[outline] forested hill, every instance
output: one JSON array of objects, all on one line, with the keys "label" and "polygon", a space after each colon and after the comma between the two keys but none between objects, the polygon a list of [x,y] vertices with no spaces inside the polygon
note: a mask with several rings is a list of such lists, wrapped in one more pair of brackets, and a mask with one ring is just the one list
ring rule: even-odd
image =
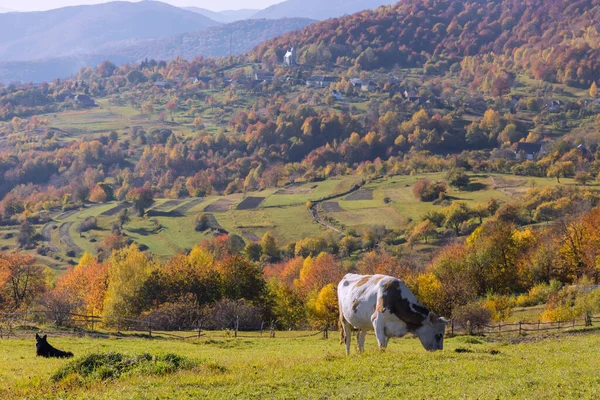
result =
[{"label": "forested hill", "polygon": [[299,62],[317,65],[332,63],[359,67],[366,70],[399,65],[404,67],[423,66],[427,61],[441,63],[435,66],[443,68],[464,57],[489,53],[508,55],[515,66],[525,69],[536,78],[584,87],[600,77],[599,58],[600,36],[597,31],[600,20],[600,0],[465,0],[403,0],[395,5],[366,11],[340,18],[323,21],[264,43],[252,52],[257,59],[266,59],[275,53],[281,58],[286,48],[293,43],[299,50]]}]

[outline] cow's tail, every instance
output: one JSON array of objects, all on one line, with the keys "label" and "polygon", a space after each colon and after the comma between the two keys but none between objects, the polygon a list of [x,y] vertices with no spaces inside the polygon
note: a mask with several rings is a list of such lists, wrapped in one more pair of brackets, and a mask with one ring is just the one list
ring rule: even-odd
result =
[{"label": "cow's tail", "polygon": [[340,333],[340,344],[344,344],[346,339],[344,326],[345,324],[344,317],[342,311],[341,304],[339,307],[339,320],[338,325]]}]

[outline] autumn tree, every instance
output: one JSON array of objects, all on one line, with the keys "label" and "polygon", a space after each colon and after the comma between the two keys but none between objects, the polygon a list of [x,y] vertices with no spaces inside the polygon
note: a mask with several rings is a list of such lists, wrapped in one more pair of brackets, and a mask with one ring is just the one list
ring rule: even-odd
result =
[{"label": "autumn tree", "polygon": [[156,268],[155,263],[151,260],[142,252],[134,244],[129,247],[119,250],[113,252],[109,260],[110,265],[108,273],[109,278],[103,312],[106,317],[136,317],[142,310],[144,305],[139,303],[139,295],[145,281]]},{"label": "autumn tree", "polygon": [[279,257],[279,250],[277,247],[275,239],[269,231],[263,235],[261,242],[262,254],[267,260],[273,260]]},{"label": "autumn tree", "polygon": [[36,298],[41,293],[46,289],[46,283],[44,275],[44,268],[38,264],[35,258],[29,255],[20,253],[8,253],[0,252],[0,308],[10,311],[20,310],[28,307]]},{"label": "autumn tree", "polygon": [[589,93],[592,98],[594,98],[598,97],[598,88],[595,81],[593,81],[589,89]]},{"label": "autumn tree", "polygon": [[573,162],[569,161],[558,161],[550,166],[547,171],[547,176],[556,178],[558,183],[560,183],[560,177],[567,177],[572,176],[575,172],[575,166]]},{"label": "autumn tree", "polygon": [[327,327],[334,325],[339,316],[336,286],[332,282],[324,287],[319,291],[314,293],[308,300],[307,305],[309,319],[313,324],[315,326],[321,326],[325,325]]},{"label": "autumn tree", "polygon": [[120,211],[118,215],[119,226],[122,230],[125,224],[129,223],[131,219],[129,215],[129,210],[126,208],[124,208],[124,209]]},{"label": "autumn tree", "polygon": [[133,202],[134,208],[136,210],[139,217],[143,217],[145,215],[146,209],[150,207],[154,202],[154,198],[152,190],[149,187],[145,186],[144,187],[135,189],[128,194],[127,199]]},{"label": "autumn tree", "polygon": [[464,189],[469,186],[470,180],[469,176],[465,173],[464,169],[451,169],[446,175],[445,179],[450,185],[460,189]]}]

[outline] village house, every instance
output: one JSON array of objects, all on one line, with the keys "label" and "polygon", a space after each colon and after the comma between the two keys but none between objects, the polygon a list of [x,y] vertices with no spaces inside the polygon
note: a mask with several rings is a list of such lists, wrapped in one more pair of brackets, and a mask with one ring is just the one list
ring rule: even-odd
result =
[{"label": "village house", "polygon": [[321,88],[328,87],[333,83],[338,83],[339,79],[335,77],[330,77],[322,75],[316,75],[307,79],[306,83],[307,87]]},{"label": "village house", "polygon": [[292,66],[296,65],[296,51],[294,47],[291,48],[291,49],[287,51],[284,57],[284,64],[287,66]]},{"label": "village house", "polygon": [[536,143],[518,142],[515,151],[515,156],[519,158],[519,155],[524,155],[526,159],[531,160],[537,159],[540,156],[546,154],[545,147],[548,143],[543,141]]},{"label": "village house", "polygon": [[377,85],[374,81],[370,80],[366,82],[363,82],[361,86],[361,90],[364,92],[371,92],[376,90],[377,89]]},{"label": "village house", "polygon": [[169,82],[165,80],[161,80],[163,81],[158,81],[154,82],[153,86],[163,89],[169,89],[171,86]]},{"label": "village house", "polygon": [[96,105],[95,101],[90,97],[84,94],[77,94],[79,95],[75,95],[74,100],[76,103],[81,105],[84,107],[95,107]]},{"label": "village house", "polygon": [[254,80],[259,82],[272,81],[275,75],[273,72],[255,72],[254,76]]},{"label": "village house", "polygon": [[362,87],[363,83],[363,82],[361,79],[357,78],[352,78],[354,79],[350,79],[350,82],[354,88],[360,89]]},{"label": "village house", "polygon": [[329,94],[335,97],[337,101],[341,101],[343,99],[343,95],[340,91],[336,90],[332,90]]}]

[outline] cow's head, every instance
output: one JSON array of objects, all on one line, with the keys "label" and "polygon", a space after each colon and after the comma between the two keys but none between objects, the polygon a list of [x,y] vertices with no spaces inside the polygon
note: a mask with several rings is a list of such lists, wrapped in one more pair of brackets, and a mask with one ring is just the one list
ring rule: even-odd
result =
[{"label": "cow's head", "polygon": [[446,326],[449,322],[449,321],[441,317],[438,318],[436,314],[431,311],[423,323],[423,326],[417,329],[416,333],[425,349],[429,351],[443,350],[444,337]]}]

